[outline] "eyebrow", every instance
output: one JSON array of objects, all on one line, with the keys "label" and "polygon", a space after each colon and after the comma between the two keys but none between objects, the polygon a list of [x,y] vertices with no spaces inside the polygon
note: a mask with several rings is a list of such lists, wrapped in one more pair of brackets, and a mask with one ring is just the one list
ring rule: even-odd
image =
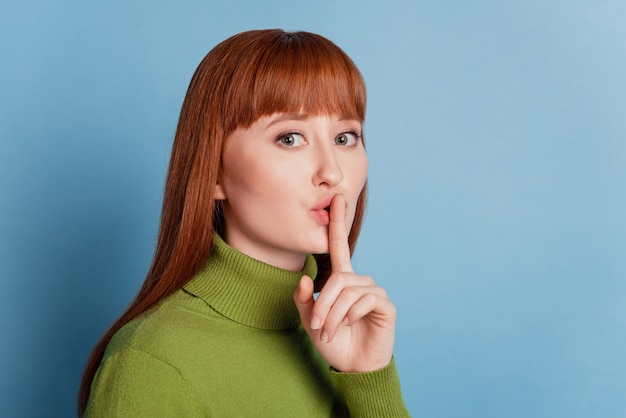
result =
[{"label": "eyebrow", "polygon": [[[286,121],[300,121],[305,120],[310,118],[311,116],[307,114],[302,114],[291,113],[287,114],[282,114],[273,119],[268,123],[267,127]],[[353,118],[343,116],[338,119],[338,121],[349,121],[353,120],[360,123],[358,120]]]},{"label": "eyebrow", "polygon": [[267,126],[269,127],[275,124],[277,124],[284,121],[296,120],[297,121],[305,120],[309,118],[309,116],[305,114],[281,114],[275,118],[270,122],[269,122]]}]

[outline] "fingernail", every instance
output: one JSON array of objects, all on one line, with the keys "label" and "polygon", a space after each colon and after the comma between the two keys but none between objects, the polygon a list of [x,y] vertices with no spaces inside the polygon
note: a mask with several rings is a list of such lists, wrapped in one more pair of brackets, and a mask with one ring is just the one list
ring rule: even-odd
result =
[{"label": "fingernail", "polygon": [[311,323],[311,327],[312,329],[316,329],[320,328],[321,324],[321,322],[319,318],[317,317],[313,317]]},{"label": "fingernail", "polygon": [[328,334],[325,330],[323,333],[322,331],[321,337],[321,341],[324,342],[328,342]]}]

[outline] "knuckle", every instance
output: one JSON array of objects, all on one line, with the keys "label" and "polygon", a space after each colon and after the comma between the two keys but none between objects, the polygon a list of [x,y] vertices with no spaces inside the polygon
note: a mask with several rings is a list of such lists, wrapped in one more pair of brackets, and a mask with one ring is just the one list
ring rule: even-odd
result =
[{"label": "knuckle", "polygon": [[395,306],[393,303],[389,302],[389,314],[391,318],[395,319],[397,315],[397,311]]},{"label": "knuckle", "polygon": [[350,310],[355,316],[361,317],[365,315],[372,310],[372,307],[376,305],[376,295],[371,293],[367,293],[361,297],[358,302],[354,304]]},{"label": "knuckle", "polygon": [[332,273],[331,278],[332,276],[333,280],[337,286],[344,287],[346,284],[350,275],[350,273],[342,272],[334,272],[336,273]]},{"label": "knuckle", "polygon": [[372,285],[370,286],[375,286],[376,284],[373,278],[369,276],[361,276],[367,284]]},{"label": "knuckle", "polygon": [[346,287],[342,292],[343,296],[344,296],[350,300],[354,300],[361,293],[360,289],[353,287]]},{"label": "knuckle", "polygon": [[330,312],[327,317],[325,322],[327,327],[331,327],[335,324],[339,323],[339,321],[343,318],[340,318],[338,314],[334,312]]},{"label": "knuckle", "polygon": [[377,300],[378,299],[376,294],[372,293],[367,293],[364,297],[365,301],[369,303],[375,303]]},{"label": "knuckle", "polygon": [[320,318],[324,318],[326,315],[328,309],[326,305],[322,304],[319,301],[314,304],[311,314],[312,316],[316,316]]},{"label": "knuckle", "polygon": [[353,312],[356,316],[361,317],[367,315],[370,310],[371,312],[371,306],[375,299],[373,295],[367,294],[358,302],[360,303],[355,304],[352,309]]},{"label": "knuckle", "polygon": [[377,295],[376,295],[372,293],[366,293],[361,299],[359,304],[358,302],[358,308],[360,312],[365,314],[366,313],[374,308],[377,304],[378,300]]}]

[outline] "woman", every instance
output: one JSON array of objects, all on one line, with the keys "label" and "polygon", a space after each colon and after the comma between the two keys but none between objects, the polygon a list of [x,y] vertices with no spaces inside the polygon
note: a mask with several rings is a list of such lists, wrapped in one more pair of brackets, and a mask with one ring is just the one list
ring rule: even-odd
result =
[{"label": "woman", "polygon": [[350,262],[363,217],[366,194],[367,159],[361,139],[366,100],[363,79],[350,58],[329,40],[311,33],[265,30],[240,33],[218,44],[202,61],[192,79],[183,104],[168,171],[159,236],[153,264],[136,299],[94,348],[84,372],[79,398],[79,416],[407,416],[392,356],[395,320],[395,307],[371,278],[354,274]]}]

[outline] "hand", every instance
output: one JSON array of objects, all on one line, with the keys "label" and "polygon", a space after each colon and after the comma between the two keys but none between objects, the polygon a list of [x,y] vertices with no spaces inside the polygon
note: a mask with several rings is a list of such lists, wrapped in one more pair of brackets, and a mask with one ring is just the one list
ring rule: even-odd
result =
[{"label": "hand", "polygon": [[317,299],[313,299],[313,281],[304,275],[293,295],[304,327],[322,358],[334,368],[343,372],[364,372],[376,370],[384,367],[390,363],[393,351],[396,313],[393,303],[389,300],[385,291],[376,285],[372,278],[355,274],[352,269],[345,219],[345,201],[343,195],[336,195],[331,202],[329,232],[329,249],[332,267],[332,272]]}]

